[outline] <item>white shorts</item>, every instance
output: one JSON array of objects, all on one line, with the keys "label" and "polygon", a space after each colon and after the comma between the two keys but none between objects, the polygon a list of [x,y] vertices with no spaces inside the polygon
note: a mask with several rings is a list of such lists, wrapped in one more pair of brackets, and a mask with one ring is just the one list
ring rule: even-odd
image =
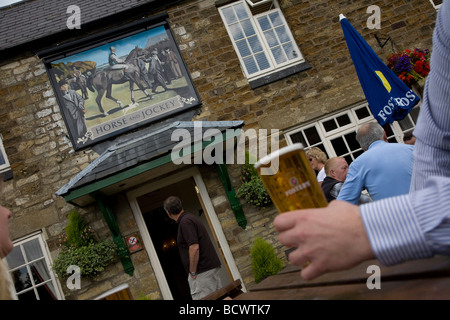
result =
[{"label": "white shorts", "polygon": [[194,280],[189,274],[188,277],[188,281],[191,293],[192,299],[194,300],[198,300],[219,289],[222,287],[221,280],[219,274],[220,267],[217,268],[213,269],[198,274]]}]

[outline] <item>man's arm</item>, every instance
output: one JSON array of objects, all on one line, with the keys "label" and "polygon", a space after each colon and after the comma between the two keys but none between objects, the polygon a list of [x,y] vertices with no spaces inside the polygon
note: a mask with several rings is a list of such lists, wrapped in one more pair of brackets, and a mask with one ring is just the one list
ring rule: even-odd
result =
[{"label": "man's arm", "polygon": [[[199,258],[199,244],[196,243],[189,246],[189,271],[190,273],[195,272],[196,274]],[[191,277],[195,279],[197,277],[191,275]]]},{"label": "man's arm", "polygon": [[304,267],[301,273],[302,278],[309,280],[327,272],[342,270],[356,266],[363,261],[375,258],[370,246],[369,240],[365,231],[358,206],[342,201],[331,201],[327,208],[299,210],[284,213],[277,216],[274,221],[274,225],[279,233],[280,242],[289,247],[296,247],[297,249],[290,253],[289,258],[291,264],[302,266],[309,262],[308,267]]},{"label": "man's arm", "polygon": [[312,279],[324,273],[343,270],[353,267],[366,260],[376,258],[384,265],[391,265],[400,263],[404,261],[431,257],[435,254],[450,255],[450,191],[450,177],[436,177],[431,179],[423,190],[405,195],[385,199],[366,204],[359,207],[343,201],[332,201],[326,208],[291,211],[277,216],[274,221],[275,228],[280,232],[279,237],[280,242],[289,247],[297,247],[288,257],[292,264],[302,266],[309,262],[308,266],[302,270],[301,275],[306,280]]},{"label": "man's arm", "polygon": [[361,216],[373,250],[379,261],[385,265],[391,265],[414,259],[428,258],[435,254],[443,254],[450,255],[450,210],[447,210],[450,206],[450,177],[436,177],[429,179],[424,189],[407,195],[380,200],[367,205],[361,206]]}]

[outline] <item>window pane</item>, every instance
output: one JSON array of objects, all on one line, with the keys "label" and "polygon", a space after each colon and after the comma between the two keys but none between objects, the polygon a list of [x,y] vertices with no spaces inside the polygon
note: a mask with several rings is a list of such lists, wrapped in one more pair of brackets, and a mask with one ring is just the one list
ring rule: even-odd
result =
[{"label": "window pane", "polygon": [[287,33],[286,32],[286,28],[283,26],[280,27],[275,29],[275,30],[280,42],[283,43],[290,42],[290,39]]},{"label": "window pane", "polygon": [[292,141],[292,143],[302,143],[303,145],[303,147],[307,147],[308,145],[305,140],[303,136],[302,131],[300,131],[294,134],[290,135],[290,137]]},{"label": "window pane", "polygon": [[347,114],[343,114],[345,115],[342,115],[336,118],[337,121],[340,127],[345,126],[351,123],[351,121],[348,115]]},{"label": "window pane", "polygon": [[240,3],[235,6],[234,7],[236,11],[237,16],[239,20],[243,20],[249,18],[244,4],[242,3]]},{"label": "window pane", "polygon": [[411,119],[408,115],[403,119],[398,121],[399,124],[402,130],[402,131],[406,131],[414,127],[414,125],[411,120]]},{"label": "window pane", "polygon": [[261,44],[257,36],[252,36],[254,37],[250,37],[247,39],[249,43],[253,53],[257,53],[262,51],[263,49]]},{"label": "window pane", "polygon": [[271,29],[272,27],[267,16],[263,16],[263,17],[258,18],[258,22],[262,30],[265,31]]},{"label": "window pane", "polygon": [[236,43],[237,47],[241,56],[242,57],[246,57],[250,55],[251,55],[250,48],[249,48],[246,40],[242,40],[237,42]]},{"label": "window pane", "polygon": [[233,9],[233,7],[229,7],[224,9],[223,8],[222,12],[225,18],[227,24],[229,25],[233,23],[237,22],[237,19]]},{"label": "window pane", "polygon": [[250,56],[250,57],[243,59],[244,63],[248,73],[251,74],[257,72],[258,72],[258,68],[255,61],[253,56]]},{"label": "window pane", "polygon": [[353,153],[353,157],[356,159],[358,157],[365,152],[361,149],[362,150],[357,151]]},{"label": "window pane", "polygon": [[260,52],[262,53],[255,55],[255,57],[258,63],[260,70],[264,70],[270,68],[270,65],[268,60],[264,52]]},{"label": "window pane", "polygon": [[348,155],[344,156],[344,157],[348,165],[350,165],[353,160],[351,156],[352,155]]},{"label": "window pane", "polygon": [[235,24],[230,26],[230,31],[232,35],[234,40],[236,41],[244,38],[244,35],[239,24]]},{"label": "window pane", "polygon": [[337,129],[338,127],[335,121],[335,119],[333,119],[323,122],[323,126],[326,131],[327,132]]},{"label": "window pane", "polygon": [[37,287],[38,294],[39,296],[39,300],[48,301],[54,300],[58,299],[52,293],[56,291],[51,283],[47,283],[47,284]]},{"label": "window pane", "polygon": [[338,137],[338,138],[331,140],[331,142],[335,151],[338,157],[348,153],[349,151],[346,146],[344,141],[342,137]]},{"label": "window pane", "polygon": [[284,44],[283,47],[284,51],[287,56],[287,57],[289,60],[296,59],[298,57],[298,53],[296,52],[294,47],[293,46],[291,42],[290,43]]},{"label": "window pane", "polygon": [[274,12],[269,15],[270,18],[274,27],[278,26],[283,24],[283,22],[280,15],[278,11],[276,12]]},{"label": "window pane", "polygon": [[365,118],[370,117],[371,115],[367,107],[365,107],[355,110],[356,116],[357,116],[359,120],[361,120]]},{"label": "window pane", "polygon": [[23,293],[19,295],[18,294],[18,299],[21,300],[28,301],[32,301],[37,300],[36,296],[33,289]]},{"label": "window pane", "polygon": [[354,151],[362,148],[360,146],[356,139],[356,131],[354,132],[349,133],[344,136],[347,143],[351,151]]},{"label": "window pane", "polygon": [[6,258],[9,268],[13,269],[26,263],[23,256],[21,250],[20,246],[15,246],[13,249]]},{"label": "window pane", "polygon": [[51,279],[44,259],[43,259],[32,264],[31,263],[30,267],[32,271],[33,279],[36,285],[37,284],[47,281]]},{"label": "window pane", "polygon": [[390,124],[385,124],[383,127],[386,133],[387,137],[390,137],[394,135],[394,133],[392,129]]},{"label": "window pane", "polygon": [[326,154],[327,158],[329,158],[328,154],[323,144],[319,144],[319,145],[314,146],[317,147],[320,149]]},{"label": "window pane", "polygon": [[270,31],[265,32],[264,35],[270,48],[274,47],[279,45],[278,39],[277,39],[273,30],[268,30]]},{"label": "window pane", "polygon": [[12,272],[12,276],[14,283],[16,291],[17,292],[23,291],[23,290],[28,288],[31,287],[31,280],[26,267],[22,267],[22,268],[16,270]]},{"label": "window pane", "polygon": [[272,48],[272,51],[271,49],[273,55],[276,60],[277,63],[280,64],[286,62],[287,60],[283,50],[279,47],[274,47],[276,48]]},{"label": "window pane", "polygon": [[43,255],[41,247],[38,239],[36,238],[23,244],[23,246],[28,262],[41,258]]},{"label": "window pane", "polygon": [[309,128],[304,130],[304,132],[309,142],[310,147],[311,146],[317,144],[321,142],[321,139],[315,127],[311,127]]},{"label": "window pane", "polygon": [[241,24],[245,34],[248,37],[254,35],[255,35],[255,31],[253,26],[250,21],[250,20],[246,19],[248,20],[241,21]]}]

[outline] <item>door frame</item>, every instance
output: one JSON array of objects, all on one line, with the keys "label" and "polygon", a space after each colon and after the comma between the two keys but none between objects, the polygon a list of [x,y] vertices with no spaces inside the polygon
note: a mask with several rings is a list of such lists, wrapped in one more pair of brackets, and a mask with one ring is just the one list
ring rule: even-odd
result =
[{"label": "door frame", "polygon": [[215,211],[202,177],[197,167],[192,167],[164,178],[160,180],[152,181],[140,187],[130,191],[126,194],[134,216],[138,227],[146,250],[162,295],[164,300],[174,300],[155,249],[138,203],[136,198],[156,190],[176,183],[186,179],[193,178],[198,190],[206,210],[205,214],[209,217],[213,231],[217,238],[218,244],[222,251],[224,257],[232,276],[232,281],[240,278],[242,286],[242,291],[247,292],[243,281],[232,254],[220,222]]}]

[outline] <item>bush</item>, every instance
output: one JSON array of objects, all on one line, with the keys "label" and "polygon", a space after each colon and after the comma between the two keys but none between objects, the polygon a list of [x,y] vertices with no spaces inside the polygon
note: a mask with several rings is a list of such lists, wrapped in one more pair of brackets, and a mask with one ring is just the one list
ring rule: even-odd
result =
[{"label": "bush", "polygon": [[76,210],[72,210],[68,215],[69,223],[65,229],[66,235],[64,239],[62,239],[62,244],[68,247],[73,247],[78,248],[89,245],[95,241],[94,237],[94,233],[93,229],[89,227],[80,214]]},{"label": "bush", "polygon": [[107,266],[114,260],[115,254],[115,246],[113,242],[108,240],[95,243],[91,243],[86,246],[78,247],[80,248],[71,247],[67,247],[62,250],[55,261],[52,268],[60,278],[65,278],[70,275],[66,273],[69,266],[74,265],[78,266],[80,268],[81,276],[88,276],[86,277],[94,276],[104,271],[106,266]]},{"label": "bush", "polygon": [[238,189],[237,194],[240,198],[241,197],[248,203],[258,207],[265,207],[271,204],[272,201],[263,184],[261,180],[258,176],[252,176],[250,180],[242,184],[240,188]]},{"label": "bush", "polygon": [[255,282],[258,283],[267,277],[276,274],[282,270],[283,266],[281,259],[276,256],[274,248],[270,244],[264,240],[258,237],[255,241],[251,249],[251,253],[252,267],[254,274]]},{"label": "bush", "polygon": [[79,267],[82,276],[94,276],[105,270],[105,267],[111,263],[115,257],[115,245],[112,241],[106,240],[97,242],[94,236],[94,230],[88,225],[77,211],[73,210],[68,214],[69,222],[65,230],[66,232],[60,239],[60,244],[61,250],[54,263],[52,268],[60,278],[64,278],[68,277],[67,270],[69,266],[74,265]]},{"label": "bush", "polygon": [[251,165],[249,160],[250,156],[248,152],[246,152],[246,163],[242,166],[240,179],[242,184],[237,191],[237,196],[241,197],[248,203],[255,206],[260,207],[266,207],[272,203],[272,201],[260,178],[257,174],[257,172],[252,163]]}]

